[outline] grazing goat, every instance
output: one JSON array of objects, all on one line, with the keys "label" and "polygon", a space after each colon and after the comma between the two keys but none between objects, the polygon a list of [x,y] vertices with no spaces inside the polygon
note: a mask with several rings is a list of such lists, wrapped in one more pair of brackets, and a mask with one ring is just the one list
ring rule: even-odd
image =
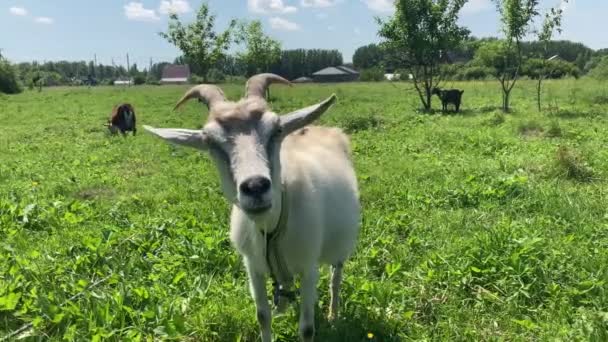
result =
[{"label": "grazing goat", "polygon": [[437,95],[441,99],[442,105],[442,109],[444,112],[447,111],[448,104],[454,104],[456,112],[459,112],[461,101],[462,95],[464,92],[464,90],[453,89],[445,90],[436,87],[432,89],[432,94]]},{"label": "grazing goat", "polygon": [[270,110],[264,96],[271,83],[292,84],[275,74],[258,74],[249,79],[246,86],[246,96],[237,102],[228,101],[218,86],[201,85],[191,88],[177,104],[176,109],[189,99],[198,98],[207,104],[209,111],[207,122],[201,130],[143,127],[148,131],[170,142],[209,151],[219,172],[224,196],[231,202],[230,237],[232,244],[243,257],[249,280],[251,294],[255,302],[262,341],[271,341],[271,310],[266,293],[266,275],[271,274],[274,287],[274,303],[278,312],[283,312],[294,293],[290,291],[294,276],[300,275],[300,304],[299,334],[302,341],[312,341],[315,333],[314,320],[320,264],[331,265],[329,321],[337,317],[343,265],[355,248],[360,226],[360,207],[357,181],[351,158],[350,144],[346,135],[337,128],[306,126],[320,117],[335,102],[335,94],[318,104],[279,116]]},{"label": "grazing goat", "polygon": [[123,136],[126,136],[126,132],[131,131],[136,135],[136,118],[135,111],[132,105],[128,103],[123,103],[114,107],[108,121],[105,125],[109,129],[112,134],[116,134],[119,130]]}]

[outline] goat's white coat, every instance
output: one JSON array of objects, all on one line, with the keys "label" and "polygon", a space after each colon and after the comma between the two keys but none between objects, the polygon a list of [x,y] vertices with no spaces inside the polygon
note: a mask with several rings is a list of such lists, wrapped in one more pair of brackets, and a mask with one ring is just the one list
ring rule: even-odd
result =
[{"label": "goat's white coat", "polygon": [[[333,97],[320,104],[280,117],[285,123],[281,126],[289,130],[276,147],[280,149],[268,154],[242,144],[233,151],[232,163],[215,150],[209,149],[219,171],[224,195],[233,204],[230,223],[230,238],[233,245],[244,258],[249,277],[251,294],[255,300],[263,342],[271,341],[271,316],[266,289],[266,278],[270,271],[266,258],[266,234],[276,229],[282,210],[288,210],[288,218],[281,238],[278,242],[278,249],[290,273],[301,276],[301,286],[300,335],[303,340],[311,340],[314,333],[314,309],[317,298],[316,291],[319,264],[332,264],[332,278],[330,282],[331,298],[329,317],[333,319],[337,315],[340,283],[342,276],[342,265],[354,250],[359,231],[360,209],[357,181],[351,159],[349,141],[345,134],[336,128],[310,126],[298,129],[317,118],[333,101]],[[238,181],[256,173],[261,174],[271,173],[272,186],[270,192],[272,208],[260,215],[253,215],[242,210],[242,206],[251,203],[238,192]],[[180,129],[160,129],[144,126],[145,129],[171,142],[206,150],[205,134],[220,134],[216,122],[210,120],[203,131]],[[261,128],[250,127],[253,133],[233,136],[229,140],[238,143],[238,139],[253,139],[250,143],[261,144],[254,139],[278,120],[273,112],[266,112],[260,121]],[[282,208],[281,191],[286,191],[287,208]],[[233,164],[243,165],[254,163],[239,170],[232,170]],[[215,102],[215,108],[222,108],[223,104]],[[259,162],[267,162],[270,167],[263,166]]]},{"label": "goat's white coat", "polygon": [[[306,127],[304,136],[298,131],[286,137],[281,147],[281,177],[284,188],[288,195],[289,214],[284,237],[279,243],[279,249],[290,271],[295,274],[302,274],[318,263],[333,265],[344,262],[353,251],[359,230],[360,210],[356,177],[348,153],[348,143],[345,136],[337,129],[321,127]],[[261,222],[254,222],[238,206],[233,205],[231,217],[231,240],[235,247],[258,272],[269,273],[265,255],[265,240],[260,230],[272,231],[282,208],[272,208],[271,219]]]}]

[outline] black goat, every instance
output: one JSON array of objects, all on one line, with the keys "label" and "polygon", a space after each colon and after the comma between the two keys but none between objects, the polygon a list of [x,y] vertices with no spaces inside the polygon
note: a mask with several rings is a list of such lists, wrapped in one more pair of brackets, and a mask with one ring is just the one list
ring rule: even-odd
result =
[{"label": "black goat", "polygon": [[456,112],[459,112],[461,101],[462,95],[464,92],[464,90],[453,89],[445,90],[436,87],[433,88],[431,93],[438,96],[441,100],[442,104],[442,109],[444,112],[447,111],[447,107],[450,103],[454,104]]}]

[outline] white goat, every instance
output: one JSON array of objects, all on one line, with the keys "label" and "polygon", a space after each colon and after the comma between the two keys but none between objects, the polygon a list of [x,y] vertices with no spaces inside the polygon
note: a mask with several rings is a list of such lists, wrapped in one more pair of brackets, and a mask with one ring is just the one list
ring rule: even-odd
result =
[{"label": "white goat", "polygon": [[334,95],[320,103],[279,117],[269,109],[263,96],[271,83],[291,84],[286,80],[274,74],[260,74],[249,79],[246,88],[246,97],[237,102],[227,101],[222,91],[215,85],[201,85],[191,88],[178,103],[175,108],[192,98],[197,98],[209,106],[209,116],[202,130],[143,128],[171,142],[209,151],[219,171],[224,196],[232,203],[230,237],[233,245],[243,257],[249,278],[251,294],[255,301],[262,341],[271,341],[271,312],[266,290],[266,275],[270,273],[275,284],[275,303],[280,311],[285,309],[294,274],[300,276],[301,301],[299,329],[300,339],[312,342],[314,335],[314,311],[319,264],[330,264],[332,269],[330,288],[331,301],[328,318],[332,320],[337,316],[343,264],[354,249],[359,231],[360,209],[357,181],[350,157],[349,139],[338,128],[304,127],[320,117],[335,101]]}]

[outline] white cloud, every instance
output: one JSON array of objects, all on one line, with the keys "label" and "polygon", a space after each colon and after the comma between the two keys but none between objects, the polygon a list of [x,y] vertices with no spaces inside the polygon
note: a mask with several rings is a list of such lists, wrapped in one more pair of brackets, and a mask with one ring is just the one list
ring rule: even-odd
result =
[{"label": "white cloud", "polygon": [[162,0],[159,7],[159,12],[162,14],[171,14],[169,13],[182,14],[187,13],[192,11],[192,8],[187,0]]},{"label": "white cloud", "polygon": [[274,17],[269,19],[270,24],[273,29],[278,30],[293,31],[298,30],[300,29],[299,25],[295,23],[282,18],[276,17]]},{"label": "white cloud", "polygon": [[125,15],[129,20],[140,21],[156,21],[160,19],[155,10],[149,9],[144,8],[142,2],[131,2],[124,6]]},{"label": "white cloud", "polygon": [[9,7],[9,11],[12,15],[21,16],[26,16],[28,12],[27,11],[25,8],[19,7],[11,7],[10,9]]},{"label": "white cloud", "polygon": [[35,18],[35,20],[36,23],[45,24],[52,24],[54,23],[54,19],[47,17],[39,17]]},{"label": "white cloud", "polygon": [[474,14],[488,10],[493,8],[493,5],[490,0],[469,0],[462,9],[461,12],[464,14]]},{"label": "white cloud", "polygon": [[293,6],[288,6],[284,4],[283,0],[248,0],[248,7],[251,12],[264,14],[267,13],[278,13],[282,14],[293,13],[297,11],[297,8]]},{"label": "white cloud", "polygon": [[392,12],[394,9],[394,0],[360,0],[363,1],[367,6],[367,7],[373,11],[378,12]]},{"label": "white cloud", "polygon": [[331,7],[337,4],[338,0],[301,0],[301,3],[302,7],[307,7],[322,8]]},{"label": "white cloud", "polygon": [[316,16],[318,19],[322,20],[327,18],[328,17],[327,13],[320,12],[322,13],[317,13]]}]

